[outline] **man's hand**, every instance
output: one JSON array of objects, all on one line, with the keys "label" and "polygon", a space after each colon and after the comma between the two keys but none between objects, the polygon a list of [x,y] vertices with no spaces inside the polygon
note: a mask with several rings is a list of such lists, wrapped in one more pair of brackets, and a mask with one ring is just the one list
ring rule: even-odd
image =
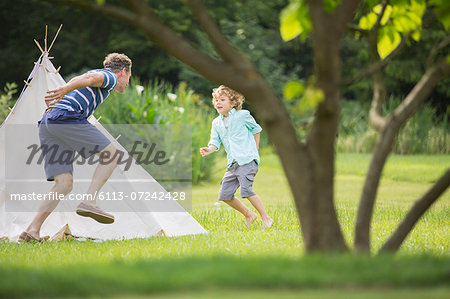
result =
[{"label": "man's hand", "polygon": [[218,149],[213,145],[208,146],[210,147],[204,147],[200,148],[200,155],[201,153],[202,157],[204,157],[212,153]]},{"label": "man's hand", "polygon": [[47,106],[50,106],[56,103],[60,100],[67,94],[74,90],[90,86],[97,87],[101,87],[104,81],[104,77],[103,73],[99,72],[95,72],[91,73],[88,73],[72,78],[68,83],[63,86],[47,92],[47,96],[45,96],[45,101]]},{"label": "man's hand", "polygon": [[53,90],[47,91],[47,95],[45,97],[45,102],[47,106],[48,107],[55,104],[60,100],[64,97],[63,96],[67,94],[65,86],[63,86]]}]

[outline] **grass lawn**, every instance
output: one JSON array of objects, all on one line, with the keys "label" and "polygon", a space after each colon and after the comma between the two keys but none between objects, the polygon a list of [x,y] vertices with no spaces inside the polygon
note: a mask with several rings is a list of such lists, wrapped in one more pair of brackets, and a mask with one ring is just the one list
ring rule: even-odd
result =
[{"label": "grass lawn", "polygon": [[[150,294],[172,298],[201,298],[238,296],[272,298],[277,297],[332,298],[397,298],[401,297],[422,298],[446,298],[450,293],[450,253],[449,249],[450,205],[450,191],[446,193],[424,216],[408,237],[397,255],[372,258],[346,255],[332,256],[304,256],[298,221],[290,192],[277,157],[269,152],[262,154],[262,164],[256,178],[254,188],[264,202],[275,223],[271,229],[262,229],[260,220],[250,228],[245,227],[243,217],[223,204],[217,203],[217,194],[221,177],[224,171],[225,160],[220,156],[210,182],[193,187],[193,215],[210,233],[206,235],[171,238],[159,237],[138,240],[110,241],[101,243],[70,241],[56,243],[28,244],[0,243],[0,297],[43,296],[113,296],[138,298]],[[379,191],[372,228],[372,243],[374,253],[381,246],[416,199],[421,196],[450,164],[450,156],[393,156],[388,161]],[[344,234],[351,247],[357,205],[370,156],[358,154],[339,154],[337,158],[336,205]]]}]

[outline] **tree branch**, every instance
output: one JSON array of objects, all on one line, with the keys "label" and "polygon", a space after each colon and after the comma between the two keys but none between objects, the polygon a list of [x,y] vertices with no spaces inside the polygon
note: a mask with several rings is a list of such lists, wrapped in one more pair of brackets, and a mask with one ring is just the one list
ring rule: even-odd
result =
[{"label": "tree branch", "polygon": [[369,42],[369,54],[371,61],[371,65],[367,68],[358,73],[356,76],[345,78],[342,82],[343,85],[348,85],[361,79],[367,76],[372,75],[377,72],[384,68],[392,59],[394,57],[400,53],[406,43],[403,37],[401,42],[393,52],[381,61],[378,55],[377,48],[378,31],[380,27],[381,21],[385,11],[388,4],[388,0],[382,0],[382,8],[373,27],[369,30],[364,30],[354,25],[348,26],[359,32],[366,34],[368,38]]},{"label": "tree branch", "polygon": [[378,253],[393,252],[398,250],[403,242],[414,227],[418,221],[422,216],[431,206],[446,190],[450,184],[450,169],[448,169],[444,175],[433,185],[423,197],[416,201],[414,205],[407,214],[401,223],[390,237],[382,247]]},{"label": "tree branch", "polygon": [[450,42],[450,35],[447,35],[445,39],[442,40],[439,44],[432,48],[428,57],[425,64],[426,68],[430,68],[436,55],[437,55],[440,50],[447,46]]},{"label": "tree branch", "polygon": [[[376,130],[380,132],[384,127],[386,122],[384,117],[382,115],[382,107],[385,101],[386,95],[386,91],[382,69],[378,69],[371,74],[373,87],[373,94],[371,104],[371,108],[369,114],[370,123]],[[369,63],[373,65],[381,61],[378,51],[378,37],[379,27],[375,25],[369,32],[367,36],[368,42]]]},{"label": "tree branch", "polygon": [[388,119],[381,114],[381,107],[385,100],[386,92],[384,85],[374,81],[373,94],[373,98],[371,103],[371,107],[369,113],[369,120],[371,125],[375,130],[379,132],[385,127]]},{"label": "tree branch", "polygon": [[366,34],[370,31],[369,30],[363,29],[357,25],[355,24],[350,23],[348,24],[347,25],[347,29],[348,29],[354,32],[358,32],[362,34]]},{"label": "tree branch", "polygon": [[400,44],[387,56],[383,59],[377,61],[371,65],[354,76],[343,79],[342,85],[349,85],[362,79],[369,76],[373,75],[374,73],[383,69],[397,56],[403,51],[407,43],[407,37],[402,37]]},{"label": "tree branch", "polygon": [[184,1],[191,11],[202,29],[207,34],[209,39],[216,49],[222,58],[227,62],[237,67],[241,67],[245,65],[245,67],[251,68],[251,66],[245,57],[240,54],[237,49],[233,47],[222,33],[219,28],[217,24],[211,17],[208,12],[206,8],[203,4],[201,0],[184,0]]},{"label": "tree branch", "polygon": [[416,111],[418,106],[426,99],[434,88],[439,82],[443,77],[450,73],[450,66],[444,58],[436,63],[432,67],[428,69],[419,81],[414,87],[401,104],[397,107],[393,113],[393,118],[398,122],[403,123]]},{"label": "tree branch", "polygon": [[[342,0],[341,2],[335,9],[334,15],[336,16],[336,20],[338,25],[342,26],[340,30],[343,34],[345,30],[346,26],[348,26],[354,16],[354,13],[359,4],[360,4],[361,0]],[[318,1],[316,2],[320,2],[322,1]]]},{"label": "tree branch", "polygon": [[387,0],[383,0],[382,3],[382,5],[381,12],[378,14],[377,19],[374,25],[371,30],[376,31],[380,28],[382,18],[383,18],[385,12],[388,5],[388,1]]},{"label": "tree branch", "polygon": [[60,4],[64,4],[79,8],[84,10],[88,10],[100,13],[106,15],[111,15],[116,17],[124,21],[130,21],[137,16],[129,10],[126,10],[118,6],[106,4],[100,5],[95,2],[91,2],[75,0],[47,0],[47,1],[56,3]]},{"label": "tree branch", "polygon": [[[100,5],[90,2],[79,0],[47,0],[49,1],[64,4],[83,9],[97,12],[107,16],[116,18],[132,25],[141,30],[154,42],[162,49],[179,60],[188,65],[204,76],[217,83],[233,85],[238,87],[249,78],[242,73],[236,71],[234,67],[216,60],[204,53],[196,49],[187,41],[183,38],[179,36],[171,29],[162,23],[159,18],[147,4],[144,0],[127,0],[126,3],[133,11],[128,10],[124,7],[109,5]],[[227,81],[222,80],[224,77],[231,78]]]}]

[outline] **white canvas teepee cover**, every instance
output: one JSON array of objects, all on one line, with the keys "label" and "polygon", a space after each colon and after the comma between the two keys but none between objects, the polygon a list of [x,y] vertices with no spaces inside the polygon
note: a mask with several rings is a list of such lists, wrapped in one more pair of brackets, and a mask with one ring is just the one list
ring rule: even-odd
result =
[{"label": "white canvas teepee cover", "polygon": [[[164,212],[151,212],[147,206],[125,201],[120,203],[124,205],[122,211],[113,213],[116,221],[112,224],[101,224],[89,218],[79,216],[74,212],[77,202],[62,201],[44,223],[41,230],[41,236],[47,235],[52,236],[67,223],[74,236],[107,240],[117,239],[143,238],[157,235],[176,236],[205,233],[205,229],[175,201],[164,201]],[[6,155],[6,145],[11,136],[7,137],[7,128],[15,125],[26,124],[37,124],[46,108],[44,98],[46,91],[54,89],[66,83],[48,58],[48,52],[44,52],[36,63],[28,80],[29,85],[25,86],[19,99],[9,115],[0,128],[0,237],[7,237],[13,241],[17,240],[18,236],[29,224],[35,213],[29,212],[12,211],[7,208],[7,203],[9,196],[6,180],[9,176],[6,171],[17,171],[25,182],[28,178],[28,173],[6,166],[11,163]],[[115,170],[110,179],[103,187],[101,191],[108,192],[121,192],[130,193],[137,189],[142,190],[142,184],[136,185],[140,182],[153,182],[149,188],[157,191],[164,190],[153,178],[150,174],[139,165],[133,164],[129,170],[125,171]],[[91,177],[96,165],[74,165],[74,187],[72,193],[84,193],[86,185],[77,183],[77,177]],[[120,150],[126,151],[97,121],[93,116],[88,120],[97,126],[114,144]],[[48,192],[52,186],[53,182],[47,182],[42,168],[42,181],[39,181],[39,192]],[[115,181],[126,181],[126,184],[114,184]],[[36,141],[39,145],[38,137],[36,129]],[[128,190],[123,190],[124,186]]]}]

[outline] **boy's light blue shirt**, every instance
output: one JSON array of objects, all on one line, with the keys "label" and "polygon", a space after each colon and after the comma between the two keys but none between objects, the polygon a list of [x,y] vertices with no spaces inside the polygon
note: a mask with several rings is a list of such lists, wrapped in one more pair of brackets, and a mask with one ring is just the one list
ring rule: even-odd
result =
[{"label": "boy's light blue shirt", "polygon": [[247,110],[236,110],[233,108],[229,113],[229,121],[228,128],[225,127],[224,120],[224,116],[221,114],[212,121],[211,136],[208,146],[213,145],[220,149],[220,144],[223,143],[228,159],[227,168],[231,167],[232,163],[235,161],[240,165],[248,164],[255,159],[258,165],[260,164],[260,159],[255,140],[253,135],[254,135],[262,131],[262,129],[256,122]]}]

